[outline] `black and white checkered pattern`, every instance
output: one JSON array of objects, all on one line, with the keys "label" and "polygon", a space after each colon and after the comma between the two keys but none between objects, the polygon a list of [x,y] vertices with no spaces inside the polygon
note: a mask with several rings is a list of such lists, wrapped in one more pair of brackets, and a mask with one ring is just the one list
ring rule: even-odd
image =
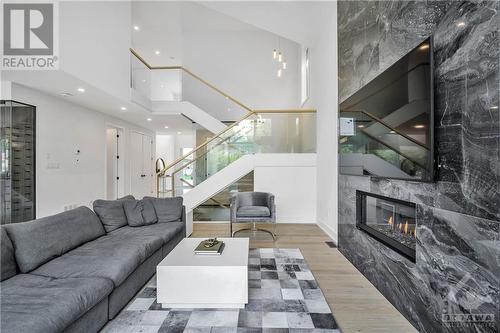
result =
[{"label": "black and white checkered pattern", "polygon": [[249,302],[244,309],[164,309],[156,301],[156,281],[154,277],[146,286],[120,314],[104,328],[102,332],[117,333],[129,332],[164,333],[272,333],[340,333],[337,325],[323,294],[310,270],[299,249],[260,248],[262,249],[251,249],[249,253]]}]

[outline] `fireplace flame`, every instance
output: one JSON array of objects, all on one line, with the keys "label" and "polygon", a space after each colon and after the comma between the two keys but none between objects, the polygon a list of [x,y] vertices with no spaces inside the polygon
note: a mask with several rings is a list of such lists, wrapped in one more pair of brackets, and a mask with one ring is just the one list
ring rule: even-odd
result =
[{"label": "fireplace flame", "polygon": [[393,218],[391,215],[388,220],[388,224],[391,226],[393,226]]},{"label": "fireplace flame", "polygon": [[407,234],[408,234],[408,221],[406,221],[404,227],[404,233]]}]

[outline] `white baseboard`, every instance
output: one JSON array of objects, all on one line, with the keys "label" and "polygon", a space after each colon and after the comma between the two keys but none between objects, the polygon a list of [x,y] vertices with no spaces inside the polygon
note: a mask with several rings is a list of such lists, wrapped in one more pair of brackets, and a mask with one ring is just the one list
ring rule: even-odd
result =
[{"label": "white baseboard", "polygon": [[338,235],[331,227],[319,220],[318,220],[317,224],[332,240],[337,246],[338,244]]}]

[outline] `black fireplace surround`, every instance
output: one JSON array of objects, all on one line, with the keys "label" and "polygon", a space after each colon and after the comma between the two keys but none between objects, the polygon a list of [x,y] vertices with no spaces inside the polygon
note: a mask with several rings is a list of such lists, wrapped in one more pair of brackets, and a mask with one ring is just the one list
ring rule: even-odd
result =
[{"label": "black fireplace surround", "polygon": [[416,253],[416,207],[415,203],[404,201],[362,191],[356,190],[356,224],[357,228],[365,232],[377,240],[414,262]]}]

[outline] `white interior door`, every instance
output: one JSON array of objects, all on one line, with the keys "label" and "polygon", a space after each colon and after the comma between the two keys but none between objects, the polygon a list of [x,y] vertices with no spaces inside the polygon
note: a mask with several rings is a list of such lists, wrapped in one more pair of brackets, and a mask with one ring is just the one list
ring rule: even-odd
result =
[{"label": "white interior door", "polygon": [[131,132],[130,139],[130,150],[131,172],[131,194],[138,198],[142,198],[144,193],[143,168],[143,135],[135,132]]},{"label": "white interior door", "polygon": [[143,190],[144,196],[153,196],[153,183],[154,177],[152,147],[153,142],[151,137],[144,134],[142,138],[143,160]]},{"label": "white interior door", "polygon": [[118,152],[118,132],[116,128],[107,128],[106,131],[106,198],[109,200],[117,199],[118,191],[118,158],[117,160]]},{"label": "white interior door", "polygon": [[131,192],[135,197],[140,199],[145,196],[151,196],[154,194],[153,187],[154,174],[153,165],[153,157],[152,153],[153,149],[153,142],[151,137],[137,132],[131,132]]}]

